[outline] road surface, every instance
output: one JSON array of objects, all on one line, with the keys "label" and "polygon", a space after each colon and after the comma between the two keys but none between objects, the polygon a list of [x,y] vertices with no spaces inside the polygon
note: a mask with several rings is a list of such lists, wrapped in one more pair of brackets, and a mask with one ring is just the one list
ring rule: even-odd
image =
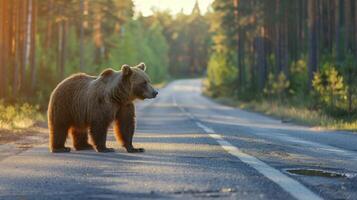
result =
[{"label": "road surface", "polygon": [[[52,154],[48,152],[47,141],[30,149],[0,155],[0,199],[163,199],[205,199],[209,198],[226,199],[357,199],[357,135],[346,132],[325,132],[285,123],[262,115],[220,105],[202,96],[200,80],[191,79],[175,81],[160,91],[157,99],[137,103],[137,128],[134,140],[135,147],[144,147],[147,152],[139,154],[128,154],[115,141],[111,130],[108,139],[108,146],[117,148],[115,153],[97,153],[93,151],[73,151],[67,154]],[[288,170],[300,170],[298,174]],[[313,172],[303,170],[319,170]]]}]

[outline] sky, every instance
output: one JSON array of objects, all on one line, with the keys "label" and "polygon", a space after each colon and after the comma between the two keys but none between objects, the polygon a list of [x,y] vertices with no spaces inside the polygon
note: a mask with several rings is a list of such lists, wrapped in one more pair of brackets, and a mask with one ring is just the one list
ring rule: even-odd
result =
[{"label": "sky", "polygon": [[[137,12],[141,12],[144,16],[148,16],[152,14],[152,8],[159,10],[168,10],[174,15],[178,13],[179,13],[182,9],[185,14],[190,14],[196,1],[197,0],[133,0],[135,5],[135,8]],[[200,8],[202,14],[206,12],[206,11],[209,6],[214,0],[198,0]]]}]

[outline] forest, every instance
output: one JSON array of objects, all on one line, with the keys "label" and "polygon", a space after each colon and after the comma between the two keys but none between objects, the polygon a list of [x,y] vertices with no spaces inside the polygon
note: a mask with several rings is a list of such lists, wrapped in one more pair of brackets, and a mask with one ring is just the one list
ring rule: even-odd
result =
[{"label": "forest", "polygon": [[106,68],[111,67],[118,70],[122,64],[135,65],[144,61],[148,67],[148,73],[154,83],[162,83],[178,78],[200,77],[205,79],[206,94],[214,98],[225,97],[244,102],[276,102],[280,105],[288,105],[302,107],[323,113],[334,118],[350,121],[357,121],[357,1],[350,0],[215,0],[207,11],[200,10],[197,0],[190,14],[181,13],[173,15],[168,11],[156,10],[151,16],[143,16],[134,10],[134,2],[130,0],[0,0],[0,98],[3,104],[9,105],[27,102],[42,109],[46,108],[50,93],[58,83],[70,74],[81,72],[97,75]]},{"label": "forest", "polygon": [[216,0],[213,4],[213,18],[211,26],[213,47],[208,66],[209,89],[212,96],[232,96],[243,101],[263,100],[275,101],[281,104],[304,106],[311,110],[317,110],[337,118],[351,117],[350,120],[356,121],[357,100],[356,96],[357,82],[357,2],[352,0],[276,0],[272,1],[256,0],[234,0],[230,1]]},{"label": "forest", "polygon": [[[175,17],[164,11],[157,11],[153,16],[145,17],[134,13],[134,3],[130,0],[100,0],[96,1],[82,0],[1,0],[0,5],[0,98],[7,102],[12,103],[27,101],[46,106],[50,93],[56,85],[68,75],[79,72],[83,72],[93,75],[97,75],[106,68],[111,67],[117,70],[124,64],[135,65],[144,61],[148,67],[148,72],[153,82],[158,83],[173,77],[202,74],[207,65],[209,40],[208,33],[209,25],[205,17],[201,15],[197,4],[191,15],[179,14]],[[200,31],[204,34],[195,34]]]}]

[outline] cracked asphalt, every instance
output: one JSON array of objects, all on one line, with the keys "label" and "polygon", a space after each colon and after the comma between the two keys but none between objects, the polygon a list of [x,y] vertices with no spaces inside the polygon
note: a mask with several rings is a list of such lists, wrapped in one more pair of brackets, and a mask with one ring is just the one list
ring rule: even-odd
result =
[{"label": "cracked asphalt", "polygon": [[[48,151],[46,138],[38,144],[14,153],[9,145],[0,145],[0,199],[144,199],[205,199],[209,198],[222,199],[301,199],[304,194],[298,195],[291,192],[284,181],[293,180],[301,187],[322,199],[357,199],[357,134],[348,132],[318,131],[311,128],[284,123],[278,120],[261,115],[217,104],[201,95],[201,82],[197,79],[186,79],[172,82],[160,91],[157,99],[137,103],[137,129],[134,138],[134,146],[145,148],[146,153],[128,154],[115,141],[112,131],[108,134],[108,146],[116,148],[116,152],[103,154],[92,151],[75,151],[65,154],[52,154]],[[325,177],[309,175],[300,175],[289,173],[288,169],[311,169],[339,173],[343,177]],[[277,171],[273,176],[267,176],[273,170]],[[259,159],[253,164],[252,159]]]}]

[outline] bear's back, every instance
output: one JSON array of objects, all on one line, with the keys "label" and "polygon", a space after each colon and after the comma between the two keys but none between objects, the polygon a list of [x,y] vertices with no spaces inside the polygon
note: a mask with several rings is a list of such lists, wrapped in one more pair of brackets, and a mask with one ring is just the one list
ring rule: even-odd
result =
[{"label": "bear's back", "polygon": [[52,96],[56,96],[58,95],[68,97],[72,97],[86,89],[93,80],[96,78],[83,73],[79,73],[81,74],[75,74],[65,79],[57,85],[52,94]]},{"label": "bear's back", "polygon": [[[57,86],[53,91],[51,95],[49,104],[48,115],[49,119],[55,115],[63,117],[68,117],[68,120],[76,120],[73,117],[73,113],[79,110],[83,110],[86,103],[85,101],[88,97],[86,95],[90,84],[97,78],[83,73],[80,74],[75,74],[65,79],[57,85]],[[75,111],[74,109],[77,107]]]}]

